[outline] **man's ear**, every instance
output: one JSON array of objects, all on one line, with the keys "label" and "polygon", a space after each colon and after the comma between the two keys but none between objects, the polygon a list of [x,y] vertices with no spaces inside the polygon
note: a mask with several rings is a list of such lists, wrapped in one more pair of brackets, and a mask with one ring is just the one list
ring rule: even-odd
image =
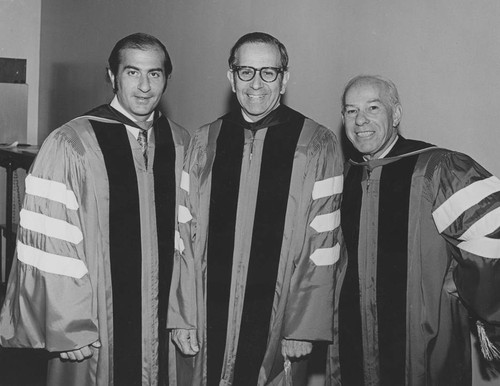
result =
[{"label": "man's ear", "polygon": [[393,127],[397,127],[399,124],[401,120],[402,116],[402,106],[401,104],[397,104],[393,109],[392,115],[393,123]]},{"label": "man's ear", "polygon": [[107,73],[110,81],[114,86],[114,83],[115,77],[110,68],[107,68]]},{"label": "man's ear", "polygon": [[232,90],[235,94],[236,91],[235,86],[234,76],[234,72],[230,70],[228,70],[227,73],[227,77],[231,85]]},{"label": "man's ear", "polygon": [[111,70],[112,69],[108,68],[107,71],[108,76],[111,83],[112,84],[113,92],[116,93],[117,89],[117,87],[115,81],[115,76]]},{"label": "man's ear", "polygon": [[290,73],[287,71],[286,70],[283,74],[283,78],[281,84],[280,94],[284,94],[286,90],[286,87],[290,77]]}]

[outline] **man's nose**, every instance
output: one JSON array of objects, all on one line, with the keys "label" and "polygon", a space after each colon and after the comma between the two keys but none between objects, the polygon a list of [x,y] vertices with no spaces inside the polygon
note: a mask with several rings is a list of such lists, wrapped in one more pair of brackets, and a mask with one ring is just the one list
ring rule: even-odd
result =
[{"label": "man's nose", "polygon": [[262,87],[262,82],[263,82],[260,75],[260,71],[256,71],[255,75],[251,82],[251,87],[255,89],[258,89]]},{"label": "man's nose", "polygon": [[369,122],[364,112],[362,111],[358,111],[355,121],[356,125],[360,126]]},{"label": "man's nose", "polygon": [[150,91],[151,87],[150,86],[150,81],[147,75],[142,75],[140,78],[138,86],[139,90],[143,91],[141,92],[146,92]]}]

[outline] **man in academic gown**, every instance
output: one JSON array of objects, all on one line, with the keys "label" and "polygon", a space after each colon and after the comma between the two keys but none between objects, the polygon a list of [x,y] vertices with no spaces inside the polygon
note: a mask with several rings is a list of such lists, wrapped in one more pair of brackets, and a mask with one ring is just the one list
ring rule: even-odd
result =
[{"label": "man in academic gown", "polygon": [[342,210],[342,228],[345,238],[349,261],[342,268],[343,281],[330,366],[336,370],[329,381],[330,385],[441,385],[470,386],[472,382],[469,318],[476,323],[485,357],[489,359],[500,358],[494,339],[500,317],[500,181],[466,155],[437,147],[427,143],[403,138],[398,132],[402,109],[395,85],[390,80],[377,76],[357,76],[347,84],[343,97],[343,119],[346,135],[356,150],[347,165]]},{"label": "man in academic gown", "polygon": [[175,240],[176,192],[188,139],[187,132],[156,110],[173,67],[165,46],[153,36],[137,33],[124,38],[116,44],[109,58],[108,73],[116,95],[110,104],[101,106],[65,124],[50,134],[43,144],[26,180],[26,195],[20,218],[16,254],[0,319],[0,337],[2,346],[41,348],[57,353],[49,362],[47,385],[167,385],[167,352],[166,314]]},{"label": "man in academic gown", "polygon": [[193,138],[181,183],[179,225],[184,252],[175,259],[168,319],[168,328],[174,328],[173,339],[183,354],[192,355],[177,363],[177,381],[179,385],[272,385],[284,382],[284,369],[292,360],[293,381],[294,385],[304,384],[304,365],[314,342],[330,342],[332,338],[333,301],[340,248],[339,212],[342,189],[342,160],[336,137],[331,131],[279,102],[289,79],[287,52],[282,43],[266,33],[250,33],[240,38],[231,51],[227,76],[241,108],[231,112],[198,130]]}]

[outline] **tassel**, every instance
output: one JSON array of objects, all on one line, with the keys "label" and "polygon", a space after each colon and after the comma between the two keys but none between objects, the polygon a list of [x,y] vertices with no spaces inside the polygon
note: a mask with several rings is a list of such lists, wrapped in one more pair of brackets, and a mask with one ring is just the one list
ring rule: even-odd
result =
[{"label": "tassel", "polygon": [[285,359],[284,364],[284,386],[293,386],[292,381],[292,372],[291,363],[288,357],[285,354],[284,359]]},{"label": "tassel", "polygon": [[478,334],[479,339],[482,353],[485,359],[489,361],[500,360],[500,352],[498,348],[490,341],[486,333],[484,325],[479,319],[476,323]]}]

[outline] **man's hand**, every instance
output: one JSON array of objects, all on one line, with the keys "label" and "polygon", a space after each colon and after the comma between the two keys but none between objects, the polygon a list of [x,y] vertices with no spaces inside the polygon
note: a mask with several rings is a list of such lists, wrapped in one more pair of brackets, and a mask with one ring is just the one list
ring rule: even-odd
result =
[{"label": "man's hand", "polygon": [[183,354],[191,356],[195,355],[199,352],[199,348],[197,336],[195,329],[172,329],[172,340],[179,349]]},{"label": "man's hand", "polygon": [[64,360],[68,360],[73,362],[75,361],[80,362],[87,358],[91,357],[93,354],[91,348],[91,347],[96,348],[100,348],[101,344],[99,340],[96,341],[89,345],[76,350],[64,352],[59,352],[59,357]]},{"label": "man's hand", "polygon": [[292,340],[282,339],[282,355],[291,358],[298,358],[307,355],[311,353],[313,347],[312,343],[308,341]]}]

